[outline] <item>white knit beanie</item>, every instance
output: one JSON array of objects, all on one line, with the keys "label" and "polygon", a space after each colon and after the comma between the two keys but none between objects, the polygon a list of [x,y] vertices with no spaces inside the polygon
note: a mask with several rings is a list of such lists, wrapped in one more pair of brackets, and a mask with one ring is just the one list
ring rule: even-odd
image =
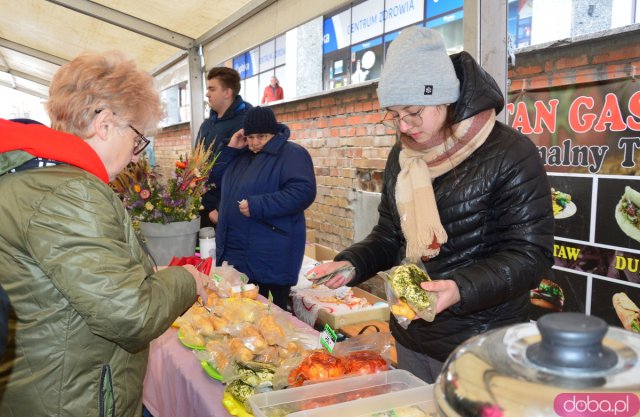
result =
[{"label": "white knit beanie", "polygon": [[422,27],[414,26],[403,30],[397,38],[390,45],[377,90],[379,101],[381,107],[417,105],[429,106],[452,103],[458,100],[460,91],[459,82],[452,63],[447,53],[441,36],[437,31]]}]

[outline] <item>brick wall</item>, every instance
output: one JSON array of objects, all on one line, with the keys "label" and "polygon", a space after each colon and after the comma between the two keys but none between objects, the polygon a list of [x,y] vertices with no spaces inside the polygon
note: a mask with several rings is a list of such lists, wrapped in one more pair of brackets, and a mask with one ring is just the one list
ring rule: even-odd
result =
[{"label": "brick wall", "polygon": [[516,67],[510,68],[509,77],[511,81],[510,90],[512,92],[608,80],[629,77],[637,73],[636,77],[640,77],[640,44],[637,40],[640,35],[640,24],[608,31],[606,35],[602,33],[583,36],[570,41],[560,41],[544,47],[531,47],[525,48],[516,54]]},{"label": "brick wall", "polygon": [[288,125],[292,132],[291,139],[305,147],[311,155],[314,163],[317,183],[317,196],[315,201],[306,213],[307,227],[318,231],[318,243],[337,249],[345,248],[353,242],[354,230],[353,225],[354,213],[349,206],[355,197],[355,190],[381,191],[382,175],[389,150],[395,141],[394,133],[378,123],[385,114],[379,108],[376,93],[376,83],[273,106],[279,120]]},{"label": "brick wall", "polygon": [[185,155],[191,149],[190,128],[189,123],[183,123],[165,128],[158,131],[155,137],[154,149],[155,153],[155,164],[159,166],[159,170],[165,178],[169,178],[173,174],[175,166],[175,161],[177,161],[180,155]]}]

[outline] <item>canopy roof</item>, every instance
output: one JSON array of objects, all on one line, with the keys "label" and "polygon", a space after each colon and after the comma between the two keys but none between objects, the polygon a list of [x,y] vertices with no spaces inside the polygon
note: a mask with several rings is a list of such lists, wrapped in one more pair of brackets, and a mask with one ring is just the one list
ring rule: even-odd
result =
[{"label": "canopy roof", "polygon": [[44,98],[48,95],[49,82],[58,67],[84,51],[102,51],[114,49],[122,50],[136,61],[141,68],[155,74],[185,56],[190,48],[197,47],[225,33],[236,25],[259,12],[276,0],[218,0],[212,1],[190,0],[22,0],[0,0],[0,84]]}]

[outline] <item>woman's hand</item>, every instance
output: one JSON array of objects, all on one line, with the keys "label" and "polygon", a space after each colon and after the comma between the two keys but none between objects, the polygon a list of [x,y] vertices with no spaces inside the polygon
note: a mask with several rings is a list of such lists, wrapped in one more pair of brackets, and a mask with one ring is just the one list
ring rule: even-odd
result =
[{"label": "woman's hand", "polygon": [[[306,278],[312,281],[318,282],[326,286],[333,289],[341,287],[348,284],[355,276],[355,270],[352,264],[347,261],[339,261],[335,262],[331,262],[320,264],[312,269],[306,274]],[[325,282],[319,282],[319,281],[332,274],[335,274]]]},{"label": "woman's hand", "polygon": [[241,129],[237,131],[237,132],[233,134],[227,146],[238,149],[242,149],[246,147],[247,145],[247,141],[245,136],[244,135],[244,129]]},{"label": "woman's hand", "polygon": [[435,280],[433,281],[426,281],[421,283],[421,288],[427,291],[436,293],[438,297],[436,308],[436,315],[453,305],[459,302],[461,298],[460,296],[459,289],[455,281],[451,280]]},{"label": "woman's hand", "polygon": [[219,214],[218,210],[213,210],[209,212],[208,216],[210,220],[213,224],[217,224],[218,222],[218,214]]},{"label": "woman's hand", "polygon": [[240,201],[239,200],[238,205],[239,209],[242,214],[247,217],[250,217],[249,203],[248,202],[246,199],[244,199]]},{"label": "woman's hand", "polygon": [[208,287],[210,282],[210,278],[206,275],[197,270],[193,265],[185,265],[181,267],[186,269],[190,273],[191,273],[195,281],[196,285],[197,294],[201,299],[203,304],[207,305],[208,298],[208,294],[206,290]]}]

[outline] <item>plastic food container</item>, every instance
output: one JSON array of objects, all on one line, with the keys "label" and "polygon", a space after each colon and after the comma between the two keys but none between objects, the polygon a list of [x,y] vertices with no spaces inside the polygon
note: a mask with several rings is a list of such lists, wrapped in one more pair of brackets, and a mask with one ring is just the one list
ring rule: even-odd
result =
[{"label": "plastic food container", "polygon": [[436,407],[433,398],[433,385],[427,385],[419,387],[413,388],[381,395],[356,401],[311,410],[292,414],[289,416],[320,417],[336,417],[340,416],[359,417],[385,417],[389,416],[402,417],[437,417]]},{"label": "plastic food container", "polygon": [[[307,385],[300,387],[258,394],[250,397],[249,401],[255,417],[281,417],[285,416],[296,417],[312,416],[311,412],[318,413],[321,407],[332,408],[338,404],[342,410],[350,401],[355,404],[363,403],[365,398],[369,401],[379,396],[381,397],[391,393],[398,393],[420,387],[427,387],[426,383],[405,370],[391,370],[375,374],[344,378],[332,381]],[[339,415],[353,415],[350,410],[348,413],[333,414],[332,417]],[[428,399],[433,399],[430,393]]]},{"label": "plastic food container", "polygon": [[386,301],[372,294],[357,287],[352,288],[354,296],[366,299],[370,305],[362,308],[346,312],[337,312],[333,313],[323,308],[318,311],[318,322],[321,324],[328,324],[334,329],[338,329],[348,325],[371,321],[388,321],[390,317],[390,310]]}]

